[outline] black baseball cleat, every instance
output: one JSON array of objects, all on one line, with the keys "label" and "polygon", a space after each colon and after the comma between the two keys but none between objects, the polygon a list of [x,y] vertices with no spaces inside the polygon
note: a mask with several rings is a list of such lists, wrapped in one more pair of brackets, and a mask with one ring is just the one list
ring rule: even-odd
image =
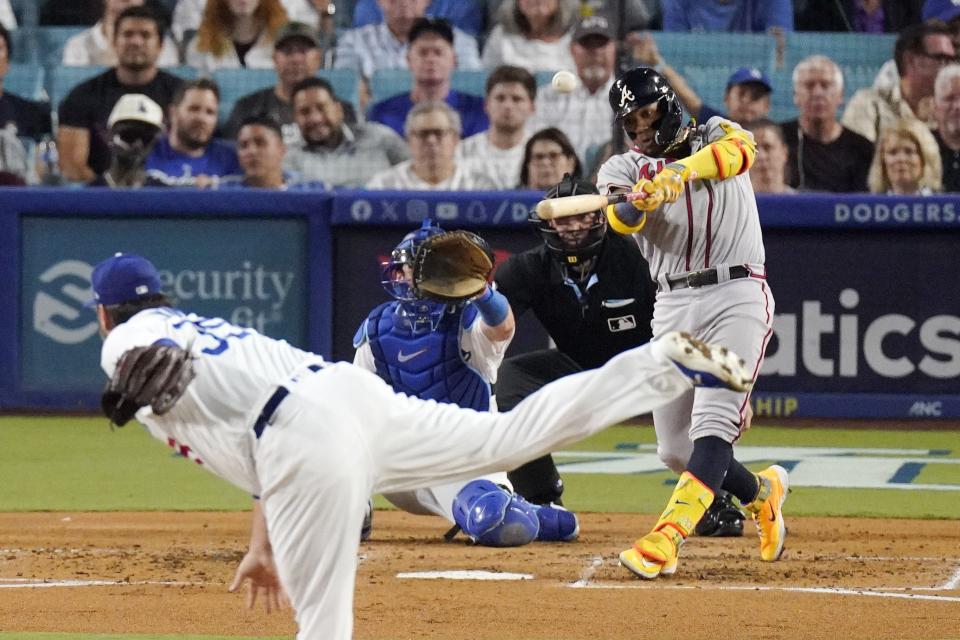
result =
[{"label": "black baseball cleat", "polygon": [[742,537],[746,515],[734,504],[732,495],[722,490],[718,490],[710,507],[695,527],[695,535],[703,537]]}]

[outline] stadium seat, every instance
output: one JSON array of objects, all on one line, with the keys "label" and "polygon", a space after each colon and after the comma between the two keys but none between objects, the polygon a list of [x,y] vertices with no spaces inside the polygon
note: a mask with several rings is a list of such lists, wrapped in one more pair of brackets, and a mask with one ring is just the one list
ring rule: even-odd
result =
[{"label": "stadium seat", "polygon": [[36,63],[39,58],[38,54],[37,31],[36,27],[21,27],[17,29],[9,32],[10,40],[10,45],[12,49],[11,62],[24,64],[27,63]]},{"label": "stadium seat", "polygon": [[67,94],[79,83],[105,71],[108,67],[102,66],[67,67],[61,65],[52,67],[51,72],[48,77],[48,83],[47,92],[50,98],[51,105],[56,108]]},{"label": "stadium seat", "polygon": [[85,27],[70,26],[38,27],[37,38],[42,63],[49,68],[61,65],[63,58],[63,52],[68,39],[86,29]]},{"label": "stadium seat", "polygon": [[451,88],[457,91],[481,97],[485,97],[485,86],[488,75],[487,71],[477,70],[475,71],[465,70],[454,71],[451,81]]},{"label": "stadium seat", "polygon": [[44,98],[44,84],[45,72],[42,66],[34,64],[23,64],[11,63],[3,84],[4,89],[22,97],[34,100],[40,100]]},{"label": "stadium seat", "polygon": [[775,38],[766,34],[653,32],[653,36],[661,55],[667,63],[676,68],[699,66],[707,63],[711,66],[720,66],[734,69],[745,66],[749,67],[770,68],[773,62],[775,47]]},{"label": "stadium seat", "polygon": [[356,74],[353,70],[347,69],[325,69],[317,73],[317,76],[327,80],[331,85],[340,100],[352,103],[354,110],[359,110],[359,82]]},{"label": "stadium seat", "polygon": [[732,73],[740,66],[688,66],[677,69],[683,76],[705,104],[721,112],[725,112],[724,99],[727,82]]},{"label": "stadium seat", "polygon": [[783,68],[791,72],[798,62],[809,55],[822,54],[832,59],[841,66],[862,67],[874,67],[878,69],[884,62],[892,58],[896,34],[833,33],[829,32],[787,33]]},{"label": "stadium seat", "polygon": [[409,92],[411,87],[411,79],[410,72],[405,69],[386,69],[375,71],[370,83],[370,103],[373,104],[397,95]]}]

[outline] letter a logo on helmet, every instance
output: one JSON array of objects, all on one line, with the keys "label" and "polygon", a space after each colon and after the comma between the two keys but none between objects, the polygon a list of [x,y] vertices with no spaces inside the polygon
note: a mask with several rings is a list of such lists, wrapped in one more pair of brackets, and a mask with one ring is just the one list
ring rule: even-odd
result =
[{"label": "letter a logo on helmet", "polygon": [[632,91],[624,84],[621,88],[619,104],[618,106],[622,109],[626,105],[635,102],[636,98]]}]

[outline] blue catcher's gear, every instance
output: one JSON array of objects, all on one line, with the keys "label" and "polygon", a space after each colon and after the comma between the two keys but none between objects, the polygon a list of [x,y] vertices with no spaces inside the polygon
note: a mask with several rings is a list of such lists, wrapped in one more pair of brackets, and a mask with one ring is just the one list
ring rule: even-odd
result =
[{"label": "blue catcher's gear", "polygon": [[391,253],[390,258],[382,264],[382,286],[389,295],[400,303],[397,307],[396,315],[401,322],[406,323],[415,334],[435,331],[448,307],[445,303],[431,301],[418,298],[414,292],[412,280],[413,266],[418,247],[427,238],[444,233],[443,229],[435,225],[428,217],[420,228],[407,234]]},{"label": "blue catcher's gear", "polygon": [[477,312],[473,305],[454,308],[443,314],[435,330],[422,334],[409,325],[399,313],[399,308],[403,303],[396,301],[382,304],[373,310],[361,326],[354,338],[355,348],[364,342],[369,342],[377,374],[396,391],[423,399],[431,399],[481,411],[490,409],[491,387],[478,372],[470,367],[460,346],[460,329],[468,327],[476,320]]},{"label": "blue catcher's gear", "polygon": [[476,544],[495,547],[509,547],[525,545],[536,539],[540,529],[540,522],[535,511],[535,507],[519,496],[488,480],[481,479],[469,482],[461,489],[453,502],[453,514],[456,523]]},{"label": "blue catcher's gear", "polygon": [[576,515],[562,507],[552,504],[545,505],[533,505],[540,524],[540,528],[537,539],[541,541],[556,541],[569,542],[577,539],[579,532],[579,522]]}]

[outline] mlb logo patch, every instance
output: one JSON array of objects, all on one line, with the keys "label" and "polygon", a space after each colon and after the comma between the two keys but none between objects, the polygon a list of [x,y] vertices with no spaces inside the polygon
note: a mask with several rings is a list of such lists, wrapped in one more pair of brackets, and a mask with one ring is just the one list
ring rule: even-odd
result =
[{"label": "mlb logo patch", "polygon": [[636,328],[637,326],[634,315],[631,314],[626,316],[608,319],[608,327],[611,332],[620,332]]}]

